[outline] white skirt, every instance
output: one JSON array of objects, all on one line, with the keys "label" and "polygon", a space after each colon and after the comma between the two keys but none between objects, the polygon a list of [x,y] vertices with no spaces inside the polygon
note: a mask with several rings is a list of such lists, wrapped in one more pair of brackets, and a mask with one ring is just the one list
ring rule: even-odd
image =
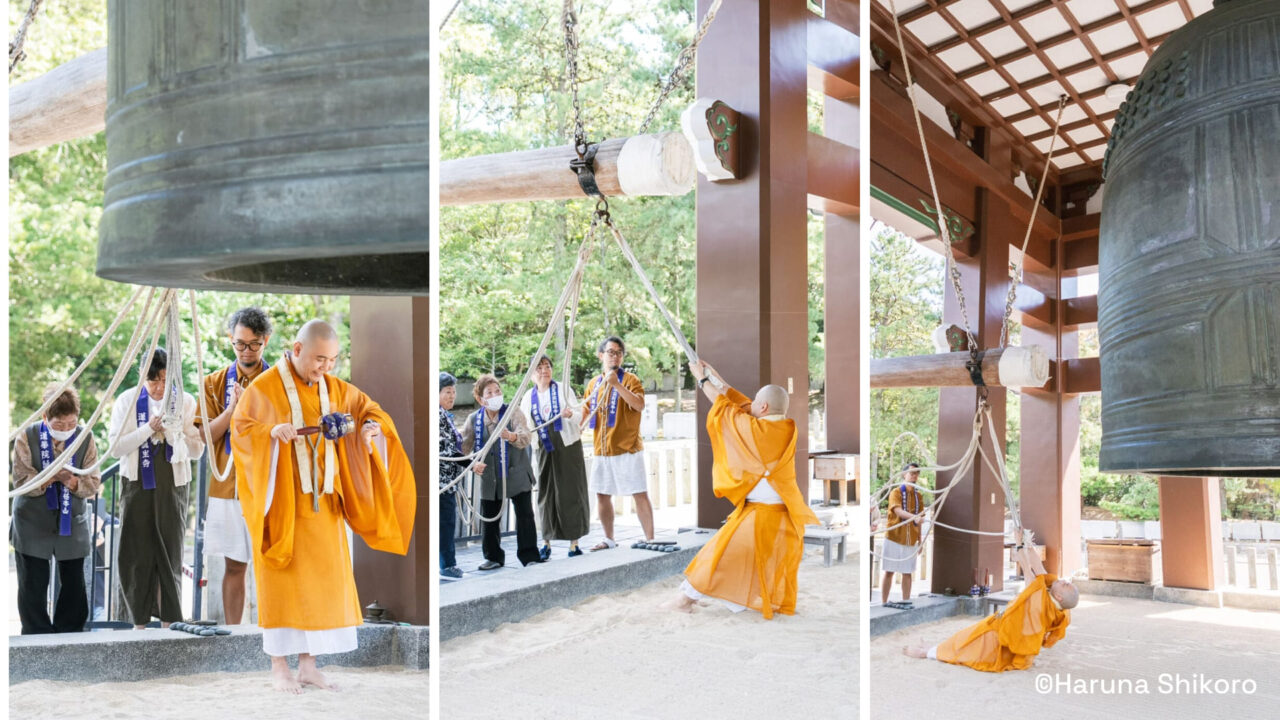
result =
[{"label": "white skirt", "polygon": [[596,493],[614,496],[635,494],[647,492],[647,475],[643,451],[634,453],[610,456],[593,456],[589,482],[591,490]]},{"label": "white skirt", "polygon": [[236,499],[209,498],[204,525],[204,555],[220,555],[232,560],[247,563],[252,559],[251,542],[240,504]]},{"label": "white skirt", "polygon": [[681,590],[686,596],[696,601],[709,600],[714,600],[722,604],[734,613],[745,611],[748,607],[734,603],[730,601],[705,595],[692,586],[687,579],[682,581]]},{"label": "white skirt", "polygon": [[890,572],[906,574],[913,574],[915,571],[917,554],[915,546],[903,545],[887,539],[882,541],[881,556],[881,568],[883,572]]},{"label": "white skirt", "polygon": [[332,654],[353,651],[357,648],[357,635],[356,626],[331,629],[306,631],[292,628],[263,628],[263,648],[265,653],[271,656],[285,656],[306,653],[312,655]]}]

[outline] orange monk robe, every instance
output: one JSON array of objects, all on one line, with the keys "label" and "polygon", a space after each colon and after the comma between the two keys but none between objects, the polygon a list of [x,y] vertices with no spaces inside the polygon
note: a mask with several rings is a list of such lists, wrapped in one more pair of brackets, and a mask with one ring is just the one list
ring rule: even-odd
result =
[{"label": "orange monk robe", "polygon": [[1036,577],[1002,613],[993,615],[957,633],[936,648],[937,660],[954,664],[966,665],[977,670],[992,672],[1000,672],[1011,669],[1027,669],[1031,667],[1035,657],[1043,647],[1050,647],[1063,637],[1070,620],[1070,611],[1059,609],[1050,595],[1049,588],[1057,578],[1051,574],[1043,574]]},{"label": "orange monk robe", "polygon": [[[775,613],[794,614],[799,563],[803,553],[804,525],[821,523],[800,493],[796,480],[794,459],[796,439],[796,424],[789,419],[766,420],[753,417],[749,410],[752,401],[731,387],[716,399],[707,418],[707,427],[713,450],[713,489],[715,496],[729,499],[736,507],[725,523],[689,564],[684,572],[691,587],[703,594],[760,611],[767,620]],[[783,500],[782,505],[747,502],[747,495],[761,481],[768,483]]]},{"label": "orange monk robe", "polygon": [[[308,387],[286,358],[262,374],[244,392],[233,415],[232,443],[238,493],[251,538],[258,592],[259,624],[264,628],[292,628],[300,630],[324,630],[361,625],[362,617],[353,575],[344,521],[374,549],[405,555],[410,541],[416,507],[414,476],[392,420],[373,400],[350,384],[326,374],[331,411],[351,414],[357,429],[336,442],[338,469],[332,494],[321,494],[318,513],[313,511],[312,495],[302,493],[293,448],[270,438],[270,430],[277,424],[291,422],[291,410],[279,372],[293,372],[305,425],[318,425],[321,416],[318,384]],[[373,453],[367,451],[359,430],[366,420],[377,420],[386,444],[375,440]],[[325,454],[321,447],[312,481],[323,489]],[[270,486],[273,445],[277,446],[274,489]]]}]

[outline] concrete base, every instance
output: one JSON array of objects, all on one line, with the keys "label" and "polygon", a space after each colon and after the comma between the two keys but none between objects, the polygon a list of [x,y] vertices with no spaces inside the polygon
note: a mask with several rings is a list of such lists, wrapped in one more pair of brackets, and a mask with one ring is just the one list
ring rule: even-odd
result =
[{"label": "concrete base", "polygon": [[1148,584],[1112,581],[1076,579],[1072,582],[1082,595],[1099,595],[1149,600],[1154,599],[1154,586]]},{"label": "concrete base", "polygon": [[[624,528],[619,528],[617,548],[570,558],[563,557],[562,543],[554,543],[556,551],[552,561],[522,568],[517,565],[485,573],[468,572],[463,580],[445,583],[440,587],[439,636],[441,641],[495,628],[504,623],[517,622],[552,608],[569,607],[596,595],[634,589],[681,572],[702,546],[712,537],[713,530],[683,529],[676,533],[658,531],[657,537],[676,540],[681,550],[668,553],[630,549],[632,539],[624,536]],[[459,566],[470,567],[478,552],[472,549],[465,559],[459,551]],[[507,547],[507,560],[513,562],[515,551]],[[593,540],[584,538],[583,547],[591,547]]]},{"label": "concrete base", "polygon": [[1253,610],[1280,611],[1280,593],[1242,590],[1227,590],[1213,591],[1110,581],[1076,580],[1075,584],[1082,594],[1132,598],[1217,608],[1230,607]]},{"label": "concrete base", "polygon": [[1273,611],[1280,612],[1280,593],[1243,590],[1222,590],[1223,606],[1247,609]]},{"label": "concrete base", "polygon": [[1223,606],[1223,593],[1219,591],[1213,591],[1161,586],[1153,586],[1153,599],[1158,601],[1219,608]]},{"label": "concrete base", "polygon": [[[35,679],[74,680],[82,682],[114,682],[213,672],[268,671],[271,662],[262,649],[262,629],[254,626],[236,626],[229,636],[201,637],[178,631],[156,629],[17,636],[9,638],[9,683],[13,684]],[[426,669],[429,664],[429,628],[418,626],[365,625],[358,627],[358,649],[349,653],[319,656],[318,664],[352,667],[402,666],[408,669]],[[68,668],[75,668],[74,677],[68,677]]]},{"label": "concrete base", "polygon": [[870,624],[870,636],[875,637],[916,625],[934,622],[957,615],[985,616],[989,612],[985,598],[973,598],[966,596],[921,595],[912,598],[913,608],[909,610],[900,610],[879,605],[872,605],[869,612]]}]

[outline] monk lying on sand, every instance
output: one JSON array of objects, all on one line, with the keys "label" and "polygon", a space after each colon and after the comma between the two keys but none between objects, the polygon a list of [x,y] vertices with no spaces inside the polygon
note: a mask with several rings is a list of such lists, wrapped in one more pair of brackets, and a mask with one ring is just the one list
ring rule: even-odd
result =
[{"label": "monk lying on sand", "polygon": [[1063,638],[1070,619],[1070,609],[1078,605],[1079,591],[1070,583],[1046,572],[1039,558],[1031,548],[1024,545],[1018,551],[1016,557],[1025,577],[1034,577],[1014,601],[1001,613],[994,614],[959,632],[932,649],[921,645],[904,647],[904,653],[912,657],[933,659],[989,672],[999,672],[1011,669],[1029,669],[1041,648],[1050,647]]}]

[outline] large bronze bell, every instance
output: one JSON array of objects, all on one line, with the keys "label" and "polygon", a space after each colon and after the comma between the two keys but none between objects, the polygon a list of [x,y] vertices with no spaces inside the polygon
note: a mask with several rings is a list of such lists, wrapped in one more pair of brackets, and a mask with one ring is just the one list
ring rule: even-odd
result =
[{"label": "large bronze bell", "polygon": [[1100,465],[1103,471],[1202,476],[1280,476],[1280,0],[1219,0],[1213,9],[1171,35],[1153,55],[1117,116],[1104,167],[1106,179],[1100,242],[1099,337],[1101,346],[1102,438]]},{"label": "large bronze bell", "polygon": [[428,288],[429,144],[428,0],[109,0],[107,136],[108,165],[97,268],[100,277],[131,283],[223,290],[358,294],[425,294]]}]

